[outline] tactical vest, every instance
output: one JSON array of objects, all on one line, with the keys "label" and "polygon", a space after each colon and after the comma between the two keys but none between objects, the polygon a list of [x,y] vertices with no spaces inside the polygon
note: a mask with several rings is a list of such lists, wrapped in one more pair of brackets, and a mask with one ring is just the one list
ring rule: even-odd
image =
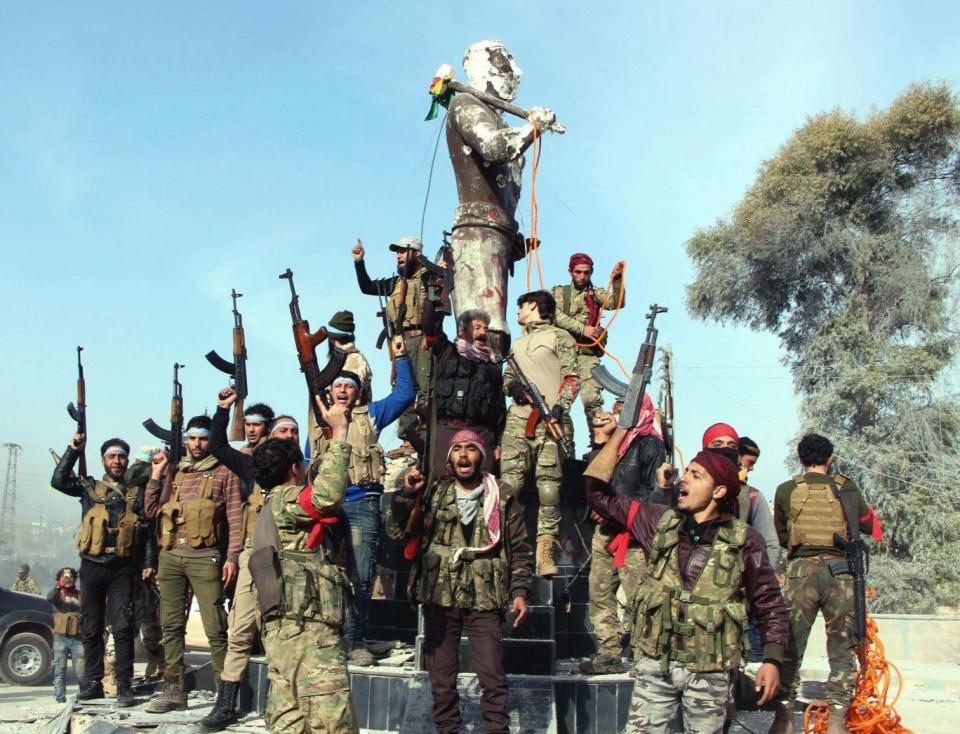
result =
[{"label": "tactical vest", "polygon": [[[371,484],[382,484],[385,474],[384,452],[378,441],[378,433],[369,414],[368,406],[355,406],[351,412],[351,418],[346,441],[352,448],[349,461],[348,475],[350,484],[358,485]],[[329,440],[318,430],[315,455],[316,460],[320,460],[329,445]]]},{"label": "tactical vest", "polygon": [[[425,520],[429,535],[424,540],[410,576],[409,597],[419,602],[477,611],[503,610],[510,603],[510,570],[509,543],[503,537],[498,545],[479,556],[474,552],[463,552],[454,558],[460,548],[483,547],[489,541],[489,532],[483,520],[482,506],[473,522],[473,538],[466,538],[456,502],[456,489],[454,480],[446,479],[437,488],[437,498],[428,511],[429,515]],[[507,499],[500,497],[501,525],[505,524]]]},{"label": "tactical vest", "polygon": [[[427,295],[422,279],[423,271],[418,267],[417,271],[407,279],[406,299],[402,303],[406,305],[404,320],[402,326],[406,328],[421,329],[421,318]],[[401,304],[399,296],[399,291],[401,287],[402,279],[398,278],[396,284],[387,304],[387,313],[390,319],[395,321]]]},{"label": "tactical vest", "polygon": [[[559,329],[539,322],[540,325],[521,338],[514,344],[513,353],[522,371],[543,396],[548,408],[552,408],[558,399],[563,382],[561,363],[557,354],[557,342]],[[512,409],[518,416],[525,417],[533,410],[531,406],[514,403]]]},{"label": "tactical vest", "polygon": [[455,419],[483,425],[493,414],[498,413],[498,403],[502,406],[502,381],[500,365],[492,362],[481,362],[459,357],[454,351],[447,359],[438,361],[435,392],[437,416],[442,419]]},{"label": "tactical vest", "polygon": [[242,512],[241,525],[241,543],[244,548],[250,547],[257,519],[264,504],[264,496],[259,484],[254,484],[252,491],[245,501]]},{"label": "tactical vest", "polygon": [[197,497],[184,503],[179,502],[179,493],[184,471],[178,470],[173,481],[170,498],[160,509],[157,519],[157,536],[159,547],[169,550],[178,544],[178,530],[181,525],[185,525],[185,537],[183,542],[194,548],[216,547],[221,542],[220,533],[224,518],[224,512],[211,497],[213,484],[217,467],[201,473],[203,477],[200,491]]},{"label": "tactical vest", "polygon": [[788,544],[790,549],[805,545],[812,546],[833,547],[835,533],[846,539],[850,538],[841,502],[838,495],[846,481],[846,477],[839,475],[834,478],[836,490],[831,482],[809,484],[804,475],[798,475],[793,478],[795,487],[791,495],[790,508],[788,519]]},{"label": "tactical vest", "polygon": [[264,622],[279,617],[294,620],[302,627],[305,622],[319,622],[334,628],[342,635],[345,630],[348,606],[351,598],[350,583],[333,561],[329,546],[326,542],[316,551],[284,549],[274,515],[282,509],[282,494],[278,492],[266,499],[270,506],[267,511],[260,513],[254,532],[249,568],[257,589],[258,603]]},{"label": "tactical vest", "polygon": [[[91,505],[83,516],[76,540],[78,551],[83,554],[94,556],[113,551],[118,558],[129,558],[145,539],[145,528],[134,508],[139,491],[137,487],[126,487],[124,495],[124,508],[118,517],[117,527],[111,527],[109,510],[107,506],[107,497],[111,490],[120,493],[102,481],[96,481],[92,487],[84,485]],[[110,546],[110,537],[114,536],[114,545]]]},{"label": "tactical vest", "polygon": [[746,605],[742,597],[743,549],[749,527],[738,519],[718,528],[709,556],[692,589],[686,591],[679,563],[679,528],[683,518],[672,509],[666,511],[658,522],[649,555],[648,571],[633,600],[633,637],[640,652],[647,656],[661,661],[661,669],[666,673],[670,661],[682,662],[690,672],[713,672],[737,669],[747,639],[748,626]]},{"label": "tactical vest", "polygon": [[[558,310],[568,316],[574,317],[574,297],[581,291],[575,291],[575,286],[571,283],[555,287],[553,295],[556,301]],[[602,351],[599,346],[582,347],[578,346],[577,351],[581,354],[592,354],[599,355]],[[602,300],[594,289],[594,297],[597,302],[598,309],[602,309],[603,304]],[[600,340],[600,345],[606,345],[608,334],[604,334]],[[584,294],[584,311],[583,315],[585,319],[589,317],[586,306]],[[579,341],[581,335],[572,335]],[[584,344],[591,341],[583,337]]]},{"label": "tactical vest", "polygon": [[79,612],[53,612],[53,630],[56,634],[68,636],[77,636],[79,633]]}]

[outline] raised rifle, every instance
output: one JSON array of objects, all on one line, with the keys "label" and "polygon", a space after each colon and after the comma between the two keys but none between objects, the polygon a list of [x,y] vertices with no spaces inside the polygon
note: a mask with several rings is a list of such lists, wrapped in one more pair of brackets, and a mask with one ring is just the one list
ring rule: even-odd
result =
[{"label": "raised rifle", "polygon": [[629,383],[625,383],[613,377],[604,366],[595,367],[592,371],[592,376],[602,388],[614,394],[615,398],[625,401],[618,420],[618,427],[629,429],[635,427],[638,421],[644,395],[652,377],[652,371],[655,357],[658,332],[654,324],[657,315],[669,311],[665,308],[653,303],[646,316],[648,323],[645,339],[640,348],[637,360]]},{"label": "raised rifle", "polygon": [[507,357],[507,361],[520,381],[531,401],[533,408],[526,424],[526,436],[531,437],[535,434],[536,426],[539,420],[543,419],[547,432],[555,439],[563,459],[575,459],[572,441],[564,434],[562,426],[550,420],[550,410],[546,403],[545,398],[525,374],[518,363],[512,351]]},{"label": "raised rifle", "polygon": [[435,261],[431,261],[424,256],[422,252],[417,254],[416,261],[428,274],[428,285],[436,290],[436,299],[440,305],[437,312],[449,315],[453,313],[450,296],[455,286],[451,245],[448,238],[453,234],[444,230],[443,235],[443,244],[439,250]]},{"label": "raised rifle", "polygon": [[232,304],[232,312],[234,317],[233,338],[233,362],[229,361],[219,356],[215,350],[209,351],[205,356],[208,362],[218,370],[232,377],[232,386],[236,394],[233,416],[229,432],[229,441],[242,441],[245,436],[245,424],[243,412],[245,399],[248,395],[248,388],[246,366],[247,355],[242,317],[237,308],[237,299],[243,295],[232,288],[231,292]]},{"label": "raised rifle", "polygon": [[[85,388],[85,380],[81,358],[82,346],[77,346],[77,365],[78,369],[77,390],[77,400],[76,405],[72,402],[68,404],[67,411],[70,416],[77,424],[77,433],[83,434],[86,439],[87,428],[86,411]],[[86,458],[85,450],[81,450],[79,458],[79,476],[85,479],[87,475]]]},{"label": "raised rifle", "polygon": [[667,459],[673,465],[673,456],[675,449],[674,411],[672,389],[672,349],[669,345],[662,349],[661,375],[660,416],[661,431]]},{"label": "raised rifle", "polygon": [[[164,429],[152,419],[144,420],[143,425],[150,434],[164,442],[169,450],[169,457],[170,466],[175,467],[180,461],[183,455],[183,402],[182,385],[179,379],[179,370],[186,366],[175,362],[173,368],[174,372],[173,381],[173,394],[171,399],[170,418],[170,429]],[[176,472],[168,470],[167,474],[170,478]]]},{"label": "raised rifle", "polygon": [[310,397],[310,403],[317,425],[324,425],[321,413],[313,397],[318,396],[326,402],[325,390],[341,371],[347,356],[346,352],[337,347],[332,350],[327,364],[321,370],[316,353],[316,347],[327,339],[327,330],[322,326],[315,332],[310,331],[309,323],[302,317],[299,306],[299,297],[296,292],[291,269],[288,269],[277,277],[288,280],[291,293],[290,310],[294,338],[301,370],[305,377]]}]

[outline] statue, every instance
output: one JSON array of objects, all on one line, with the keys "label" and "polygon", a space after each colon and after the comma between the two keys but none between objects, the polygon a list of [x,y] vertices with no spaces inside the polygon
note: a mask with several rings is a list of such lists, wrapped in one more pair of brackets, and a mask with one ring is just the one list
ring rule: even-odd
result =
[{"label": "statue", "polygon": [[[459,203],[454,216],[451,246],[455,268],[454,311],[458,314],[477,307],[490,314],[491,346],[505,354],[509,344],[509,330],[506,320],[507,278],[514,262],[524,257],[526,248],[514,216],[521,192],[524,152],[533,142],[535,130],[563,132],[551,110],[535,107],[527,112],[510,104],[515,98],[522,73],[510,52],[498,40],[473,43],[465,52],[463,64],[469,87],[453,83],[449,85],[458,93],[449,101],[446,137],[458,189]],[[501,117],[502,110],[528,118],[520,127],[511,127]]]}]

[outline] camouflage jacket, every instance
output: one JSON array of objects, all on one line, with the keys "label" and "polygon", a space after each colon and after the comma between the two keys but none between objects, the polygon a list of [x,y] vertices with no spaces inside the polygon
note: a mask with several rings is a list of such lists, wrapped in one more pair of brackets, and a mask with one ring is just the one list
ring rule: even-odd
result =
[{"label": "camouflage jacket", "polygon": [[[621,294],[623,280],[618,278],[613,281],[613,286],[609,291],[589,285],[583,289],[576,288],[573,283],[555,286],[552,290],[552,294],[556,301],[557,309],[555,320],[556,326],[565,330],[577,341],[586,342],[583,333],[588,321],[589,311],[586,301],[586,296],[588,289],[592,290],[599,311],[603,310],[606,303],[606,310],[613,310],[617,307]],[[580,354],[594,354],[600,351],[597,347],[577,347]],[[606,335],[600,342],[606,344]]]},{"label": "camouflage jacket", "polygon": [[[508,608],[516,596],[526,597],[532,587],[532,554],[521,509],[516,500],[508,496],[501,484],[501,539],[492,549],[481,553],[468,552],[455,559],[454,552],[463,547],[483,547],[489,541],[489,534],[480,512],[469,528],[461,523],[456,498],[455,480],[448,477],[436,481],[428,492],[421,545],[410,574],[409,595],[412,601],[478,611],[502,610]],[[386,518],[387,533],[396,540],[403,540],[409,514],[421,495],[400,490],[394,493]]]}]

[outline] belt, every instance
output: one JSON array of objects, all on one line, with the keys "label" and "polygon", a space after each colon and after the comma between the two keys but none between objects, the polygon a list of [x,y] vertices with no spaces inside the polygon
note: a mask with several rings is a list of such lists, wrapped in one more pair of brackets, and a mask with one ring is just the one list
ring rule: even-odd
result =
[{"label": "belt", "polygon": [[422,335],[422,330],[419,324],[415,326],[403,327],[403,332],[405,336],[413,337]]},{"label": "belt", "polygon": [[790,561],[807,562],[818,562],[816,563],[832,562],[845,559],[845,556],[838,554],[833,554],[822,552],[814,556],[806,556],[790,559]]}]

